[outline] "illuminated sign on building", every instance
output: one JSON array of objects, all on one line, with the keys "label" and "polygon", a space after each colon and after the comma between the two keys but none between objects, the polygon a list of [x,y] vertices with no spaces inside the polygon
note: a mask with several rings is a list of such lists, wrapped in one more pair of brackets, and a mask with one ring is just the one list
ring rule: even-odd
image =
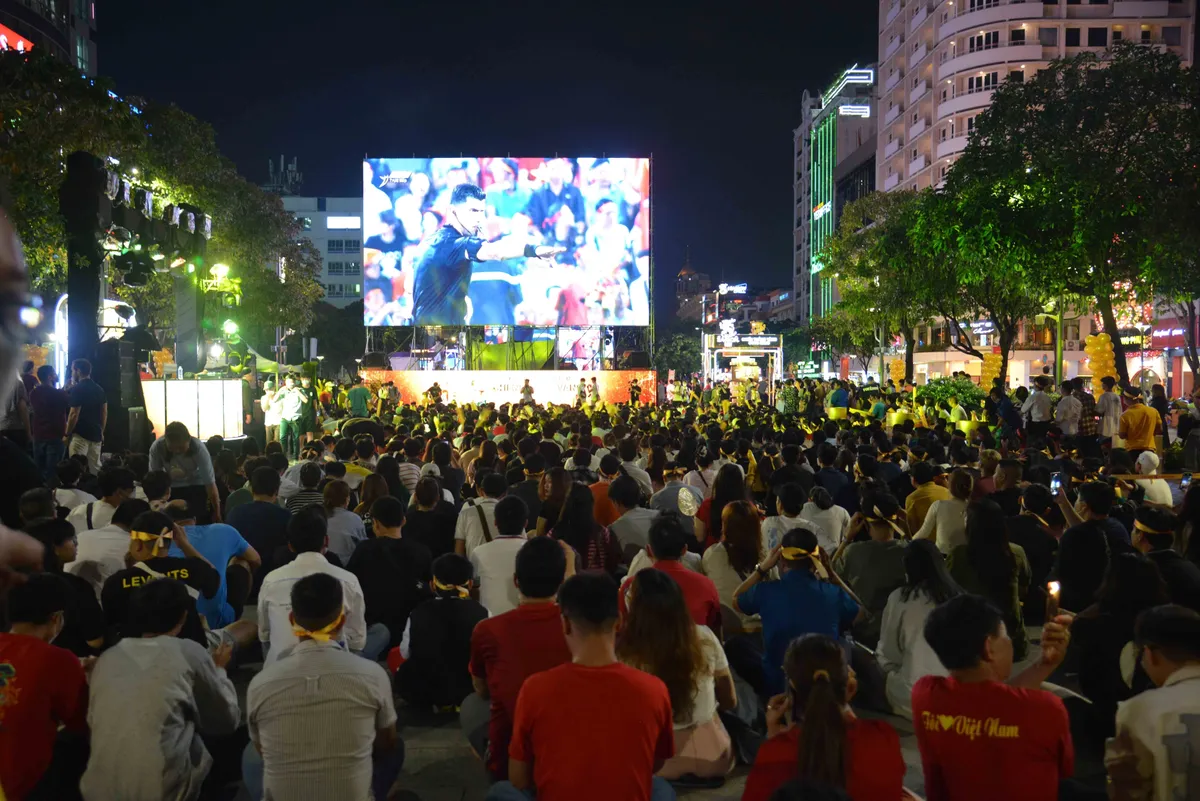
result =
[{"label": "illuminated sign on building", "polygon": [[838,111],[839,116],[850,116],[862,118],[869,118],[871,115],[871,109],[870,105],[865,105],[848,104],[839,106]]},{"label": "illuminated sign on building", "polygon": [[12,49],[18,52],[28,52],[34,47],[33,43],[5,26],[0,25],[0,52]]},{"label": "illuminated sign on building", "polygon": [[357,230],[362,228],[361,216],[329,216],[327,219],[327,230]]},{"label": "illuminated sign on building", "polygon": [[832,204],[828,201],[824,201],[813,208],[812,216],[814,220],[819,220],[832,211]]},{"label": "illuminated sign on building", "polygon": [[875,81],[875,70],[866,68],[859,68],[856,64],[842,74],[828,91],[822,95],[822,108],[828,105],[848,85],[873,85]]},{"label": "illuminated sign on building", "polygon": [[730,347],[737,341],[738,337],[736,330],[736,321],[732,319],[724,319],[720,321],[718,337],[725,347]]},{"label": "illuminated sign on building", "polygon": [[747,283],[733,284],[721,283],[719,286],[719,294],[746,294],[748,287]]}]

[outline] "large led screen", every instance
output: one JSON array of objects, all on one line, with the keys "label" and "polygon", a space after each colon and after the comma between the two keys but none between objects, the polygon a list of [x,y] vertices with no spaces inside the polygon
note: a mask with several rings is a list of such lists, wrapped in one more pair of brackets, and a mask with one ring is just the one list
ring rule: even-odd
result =
[{"label": "large led screen", "polygon": [[566,326],[649,325],[650,222],[649,158],[484,158],[375,158],[363,163],[364,203],[364,323],[369,326],[419,325]]}]

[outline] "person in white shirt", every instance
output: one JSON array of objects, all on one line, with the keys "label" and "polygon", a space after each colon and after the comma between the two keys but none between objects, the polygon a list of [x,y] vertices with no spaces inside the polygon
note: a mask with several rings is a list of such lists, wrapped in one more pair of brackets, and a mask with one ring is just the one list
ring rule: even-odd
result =
[{"label": "person in white shirt", "polygon": [[124,501],[132,498],[135,490],[135,477],[131,470],[123,467],[112,467],[101,470],[98,476],[98,487],[103,496],[95,502],[82,504],[71,511],[67,519],[73,526],[77,533],[106,526],[110,523],[116,508]]},{"label": "person in white shirt", "polygon": [[948,672],[923,636],[926,619],[936,606],[962,592],[950,576],[942,556],[933,543],[927,540],[914,540],[905,548],[904,557],[906,583],[891,592],[884,610],[876,656],[886,678],[886,695],[894,713],[912,719],[911,700],[912,688],[916,681],[926,675],[947,676]]},{"label": "person in white shirt", "polygon": [[1034,389],[1022,405],[1020,409],[1021,416],[1028,415],[1030,422],[1027,428],[1027,432],[1030,437],[1044,437],[1048,430],[1051,417],[1051,402],[1048,394],[1044,391],[1048,380],[1043,376],[1036,376],[1034,382]]},{"label": "person in white shirt", "polygon": [[268,665],[278,659],[280,653],[298,642],[290,620],[292,586],[302,577],[319,572],[334,575],[343,585],[346,620],[338,641],[351,650],[361,652],[370,658],[378,657],[391,638],[385,626],[372,628],[382,628],[382,632],[369,632],[365,620],[365,601],[359,581],[355,575],[328,562],[324,555],[328,544],[326,519],[322,510],[311,508],[296,513],[288,524],[288,548],[297,555],[293,561],[265,575],[259,594],[257,612],[260,639],[263,644],[264,660]]},{"label": "person in white shirt", "polygon": [[825,488],[817,486],[811,491],[810,500],[804,504],[800,514],[801,518],[814,524],[826,534],[826,541],[817,540],[825,548],[827,543],[833,543],[830,554],[840,545],[850,525],[851,519],[849,513],[842,507],[834,504],[832,497]]},{"label": "person in white shirt", "polygon": [[1173,801],[1196,798],[1198,785],[1196,743],[1200,735],[1200,613],[1177,605],[1165,605],[1152,608],[1142,613],[1136,624],[1135,643],[1140,651],[1142,668],[1158,689],[1143,692],[1118,705],[1116,716],[1116,736],[1107,742],[1105,758],[1111,798],[1150,799],[1154,801]]},{"label": "person in white shirt", "polygon": [[95,503],[98,499],[94,496],[79,489],[75,486],[82,477],[84,470],[77,460],[67,459],[59,463],[55,470],[59,486],[53,491],[56,504],[69,510],[86,503]]},{"label": "person in white shirt", "polygon": [[765,545],[765,539],[757,508],[745,501],[736,501],[726,505],[722,513],[722,541],[706,549],[702,558],[702,572],[711,579],[717,590],[721,604],[734,611],[746,629],[761,629],[761,618],[757,615],[745,615],[735,609],[734,592],[770,551]]},{"label": "person in white shirt", "polygon": [[652,482],[648,473],[636,464],[639,453],[637,440],[632,437],[627,437],[618,444],[618,454],[622,461],[622,465],[626,474],[637,482],[643,498],[648,499],[653,495],[653,489]]},{"label": "person in white shirt", "polygon": [[1119,435],[1120,419],[1123,412],[1123,406],[1120,396],[1113,391],[1116,382],[1114,378],[1106,376],[1100,380],[1104,391],[1096,398],[1096,409],[1100,419],[1098,433],[1101,438],[1112,438]]},{"label": "person in white shirt", "polygon": [[964,469],[956,469],[951,474],[947,484],[952,498],[934,501],[930,506],[920,529],[913,535],[914,539],[932,539],[943,554],[948,555],[958,546],[966,544],[965,524],[966,512],[974,487],[974,480],[972,475]]},{"label": "person in white shirt", "polygon": [[492,506],[496,535],[492,540],[481,544],[474,548],[469,558],[479,587],[479,600],[493,618],[515,608],[519,605],[519,595],[514,577],[517,554],[526,541],[525,533],[528,511],[523,500],[514,495],[499,500]]},{"label": "person in white shirt", "polygon": [[78,542],[75,560],[65,565],[65,571],[85,579],[93,588],[99,600],[104,583],[110,576],[126,568],[125,558],[129,551],[131,527],[134,519],[140,514],[152,510],[145,500],[131,499],[123,502],[114,512],[109,525],[77,533]]},{"label": "person in white shirt", "polygon": [[[1169,486],[1165,480],[1157,478],[1137,479],[1136,484],[1145,490],[1145,501],[1169,507],[1174,505],[1171,491]],[[1144,451],[1138,456],[1135,469],[1138,474],[1148,476],[1156,475],[1160,464],[1160,459],[1154,451]]]},{"label": "person in white shirt", "polygon": [[1061,383],[1061,399],[1055,409],[1055,421],[1064,436],[1077,436],[1079,429],[1079,425],[1082,412],[1082,403],[1073,395],[1074,381],[1068,380]]},{"label": "person in white shirt", "polygon": [[498,502],[507,492],[507,481],[502,474],[493,472],[485,475],[481,487],[485,497],[466,500],[459,512],[455,530],[455,552],[470,558],[476,548],[494,539],[498,533],[495,521],[495,509]]},{"label": "person in white shirt", "polygon": [[780,543],[785,532],[794,528],[807,528],[815,534],[820,545],[831,556],[840,544],[840,538],[836,539],[820,526],[802,516],[806,498],[804,488],[795,483],[786,483],[776,487],[776,515],[765,518],[762,525],[765,554],[771,553]]},{"label": "person in white shirt", "polygon": [[684,483],[697,488],[706,497],[711,496],[711,491],[718,469],[714,462],[711,454],[705,450],[696,456],[697,468],[686,474],[684,478]]},{"label": "person in white shirt", "polygon": [[608,496],[618,514],[618,518],[608,528],[616,536],[624,554],[629,558],[633,551],[644,549],[648,541],[650,526],[660,513],[658,509],[647,509],[639,506],[641,490],[636,481],[627,474],[616,478],[608,486]]}]

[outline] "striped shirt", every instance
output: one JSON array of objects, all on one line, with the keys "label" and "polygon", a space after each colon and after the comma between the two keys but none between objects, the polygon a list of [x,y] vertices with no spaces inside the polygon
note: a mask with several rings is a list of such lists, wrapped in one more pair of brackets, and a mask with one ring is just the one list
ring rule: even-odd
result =
[{"label": "striped shirt", "polygon": [[323,494],[315,490],[302,490],[297,493],[287,500],[287,510],[294,513],[310,506],[323,504]]},{"label": "striped shirt", "polygon": [[264,801],[323,801],[336,798],[348,801],[365,801],[371,797],[372,752],[377,730],[393,727],[397,719],[388,675],[378,664],[350,653],[335,644],[304,640],[287,650],[251,680],[247,696],[247,719],[250,737],[264,757]]},{"label": "striped shirt", "polygon": [[421,477],[421,466],[412,462],[405,461],[398,464],[398,468],[401,481],[410,494],[414,494],[416,486]]}]

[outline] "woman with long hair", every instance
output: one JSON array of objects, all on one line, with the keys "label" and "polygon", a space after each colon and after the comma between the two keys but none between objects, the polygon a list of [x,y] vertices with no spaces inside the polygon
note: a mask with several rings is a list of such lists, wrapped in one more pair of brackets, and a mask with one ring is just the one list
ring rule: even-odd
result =
[{"label": "woman with long hair", "polygon": [[607,529],[597,523],[594,516],[594,497],[587,486],[576,483],[570,485],[556,521],[550,524],[546,533],[553,538],[566,543],[574,549],[579,559],[579,569],[603,571],[612,574],[622,562],[621,546],[617,538]]},{"label": "woman with long hair", "polygon": [[380,498],[388,496],[390,492],[386,478],[378,473],[372,473],[364,478],[359,487],[359,498],[360,502],[353,511],[362,518],[369,537],[373,535],[371,525],[370,510],[373,503]]},{"label": "woman with long hair", "polygon": [[885,672],[887,698],[895,714],[911,719],[911,690],[916,681],[926,675],[945,676],[949,674],[924,638],[925,621],[936,606],[962,593],[946,568],[943,556],[931,540],[913,540],[904,551],[905,584],[891,592],[883,613],[880,637],[876,653],[880,668]]},{"label": "woman with long hair", "polygon": [[794,779],[808,780],[843,790],[855,801],[896,801],[904,797],[903,781],[906,769],[897,734],[885,721],[859,719],[849,705],[858,688],[854,674],[847,664],[841,644],[826,635],[807,634],[792,642],[783,661],[789,690],[769,700],[767,713],[768,741],[761,745],[743,791],[742,801],[767,801],[775,790]]},{"label": "woman with long hair", "polygon": [[327,550],[338,556],[343,565],[348,563],[358,544],[367,539],[367,535],[363,521],[358,515],[348,509],[351,493],[349,487],[345,481],[335,479],[326,483],[323,492],[323,505],[328,522],[327,537],[328,542]]},{"label": "woman with long hair", "polygon": [[375,475],[381,476],[385,479],[388,489],[388,494],[407,505],[410,499],[410,494],[404,485],[400,475],[399,462],[392,456],[385,455],[378,459]]},{"label": "woman with long hair", "polygon": [[698,489],[707,497],[711,494],[717,471],[713,466],[714,458],[710,449],[700,446],[695,452],[695,467],[684,477],[684,483]]},{"label": "woman with long hair", "polygon": [[955,548],[948,556],[947,563],[951,575],[965,591],[986,597],[1004,613],[1005,624],[1012,642],[1014,660],[1019,662],[1026,657],[1028,642],[1025,632],[1021,601],[1028,591],[1031,579],[1031,570],[1024,549],[1009,542],[1004,514],[998,504],[987,499],[971,503],[967,508],[966,543]]},{"label": "woman with long hair", "polygon": [[486,440],[481,444],[479,456],[470,462],[466,471],[468,484],[474,485],[477,472],[482,469],[496,471],[498,464],[498,446],[494,441]]},{"label": "woman with long hair", "polygon": [[65,570],[65,565],[75,561],[78,547],[78,538],[73,525],[65,520],[46,518],[26,526],[25,532],[41,543],[44,549],[43,566],[45,572],[57,575],[62,580],[68,594],[67,606],[63,613],[64,625],[53,644],[81,657],[96,655],[104,644],[105,618],[94,589],[88,581]]},{"label": "woman with long hair", "polygon": [[743,471],[737,464],[727,463],[720,468],[713,483],[712,495],[704,500],[699,509],[694,520],[695,539],[704,549],[720,541],[722,533],[722,516],[725,505],[733,502],[750,500]]},{"label": "woman with long hair", "polygon": [[633,577],[627,598],[629,605],[618,643],[617,656],[623,663],[660,678],[667,687],[674,716],[675,756],[668,760],[656,775],[671,780],[689,773],[703,779],[728,775],[735,762],[730,738],[717,715],[718,709],[732,710],[737,704],[733,680],[719,639],[705,626],[697,626],[691,616],[679,585],[667,574],[657,570],[642,570]]},{"label": "woman with long hair", "polygon": [[426,546],[434,559],[444,554],[454,552],[454,536],[457,517],[453,504],[444,500],[441,488],[436,479],[430,476],[426,476],[418,481],[413,497],[413,502],[407,511],[403,531],[404,538],[417,541]]},{"label": "woman with long hair", "polygon": [[667,455],[664,447],[651,447],[649,456],[646,465],[646,471],[650,477],[653,492],[658,492],[662,490],[665,485],[664,472],[667,461]]},{"label": "woman with long hair", "polygon": [[[702,562],[703,572],[714,582],[721,604],[734,608],[733,592],[765,557],[760,515],[756,507],[747,501],[736,501],[726,505],[722,512],[722,540],[704,551]],[[738,613],[744,627],[761,628],[761,621],[757,615],[749,616]]]},{"label": "woman with long hair", "polygon": [[915,539],[928,539],[934,541],[941,552],[947,554],[960,545],[965,544],[965,518],[967,506],[971,499],[974,485],[974,478],[967,470],[959,468],[954,470],[949,477],[948,486],[951,498],[934,501],[929,508],[921,528],[913,535]]},{"label": "woman with long hair", "polygon": [[540,536],[546,534],[558,520],[572,482],[570,475],[561,467],[555,467],[545,472],[539,485],[539,496],[542,504],[536,524],[536,534]]}]

